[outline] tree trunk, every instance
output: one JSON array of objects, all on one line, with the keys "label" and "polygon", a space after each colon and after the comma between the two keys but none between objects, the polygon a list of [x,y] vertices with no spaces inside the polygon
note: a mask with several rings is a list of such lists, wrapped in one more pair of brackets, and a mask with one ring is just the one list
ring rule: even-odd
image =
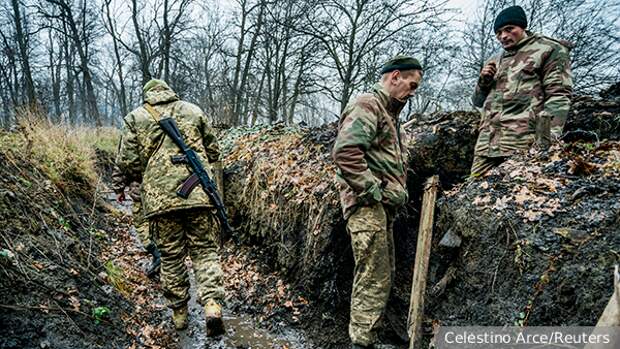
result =
[{"label": "tree trunk", "polygon": [[27,40],[24,36],[24,32],[22,27],[20,10],[18,0],[11,0],[13,9],[16,33],[16,38],[18,43],[23,75],[28,103],[32,106],[36,105],[36,95],[28,55]]},{"label": "tree trunk", "polygon": [[105,4],[106,8],[106,16],[112,35],[114,52],[117,63],[117,72],[119,80],[119,93],[118,98],[120,103],[122,115],[128,114],[127,99],[126,95],[122,61],[120,55],[118,40],[115,32],[115,28],[110,13],[109,5],[111,0],[106,0]]},{"label": "tree trunk", "polygon": [[74,125],[76,121],[75,91],[74,88],[75,80],[71,58],[74,52],[74,44],[66,36],[63,40],[65,55],[64,53],[66,76],[66,83],[65,87],[67,96],[68,110],[68,120],[70,124]]},{"label": "tree trunk", "polygon": [[86,42],[83,43],[79,35],[78,29],[76,24],[70,7],[64,4],[63,9],[65,12],[65,17],[68,22],[70,31],[70,36],[73,40],[77,49],[78,55],[80,59],[80,66],[83,76],[85,96],[86,103],[89,115],[89,119],[94,121],[96,126],[98,127],[102,126],[99,112],[92,82],[92,76],[88,64],[88,57],[86,52],[87,48]]},{"label": "tree trunk", "polygon": [[148,53],[146,45],[142,36],[141,30],[139,26],[138,19],[137,0],[132,0],[132,21],[136,35],[136,38],[138,41],[140,53],[139,57],[142,75],[142,86],[144,86],[152,77],[149,66],[150,64],[150,60],[148,57]]},{"label": "tree trunk", "polygon": [[258,116],[259,110],[259,102],[263,91],[265,78],[266,74],[264,69],[261,77],[257,94],[254,101],[252,111],[252,115],[250,125],[252,128],[255,124]]},{"label": "tree trunk", "polygon": [[297,78],[293,89],[293,93],[290,104],[287,118],[287,122],[289,125],[293,123],[294,119],[295,112],[295,108],[300,94],[301,94],[301,84],[303,77],[303,73],[305,66],[306,60],[303,49],[300,58],[300,64]]},{"label": "tree trunk", "polygon": [[168,4],[168,0],[164,0],[164,7],[163,20],[164,22],[162,40],[162,49],[163,77],[165,81],[169,82],[170,75],[169,74],[170,55],[171,39],[171,30],[168,17],[169,11]]},{"label": "tree trunk", "polygon": [[[56,64],[55,50],[54,39],[53,41],[52,29],[48,33],[50,49],[49,47],[49,67],[51,80],[52,94],[52,101],[54,109],[53,122],[57,123],[61,123],[60,98],[60,76],[61,64]],[[62,49],[59,49],[59,61],[62,61]]]}]

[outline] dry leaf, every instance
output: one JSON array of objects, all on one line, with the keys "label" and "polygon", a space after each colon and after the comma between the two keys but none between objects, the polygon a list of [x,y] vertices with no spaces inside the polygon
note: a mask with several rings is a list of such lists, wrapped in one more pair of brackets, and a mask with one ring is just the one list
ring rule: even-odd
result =
[{"label": "dry leaf", "polygon": [[69,299],[71,306],[72,309],[76,311],[80,311],[80,308],[81,304],[79,298],[75,297],[76,296],[71,296]]},{"label": "dry leaf", "polygon": [[473,204],[479,206],[485,205],[491,202],[491,198],[490,196],[486,196],[482,197],[480,196],[474,197]]}]

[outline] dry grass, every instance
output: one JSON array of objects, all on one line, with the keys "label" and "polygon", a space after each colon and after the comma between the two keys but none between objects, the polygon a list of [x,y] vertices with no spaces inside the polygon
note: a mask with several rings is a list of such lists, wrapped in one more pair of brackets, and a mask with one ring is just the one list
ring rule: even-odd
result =
[{"label": "dry grass", "polygon": [[65,125],[56,125],[52,124],[40,114],[27,110],[21,110],[18,114],[17,132],[0,133],[0,151],[19,153],[33,161],[41,171],[45,173],[57,187],[62,188],[75,183],[90,183],[94,186],[97,181],[96,162],[96,149],[111,154],[115,153],[120,134],[119,130],[111,128],[72,127]]}]

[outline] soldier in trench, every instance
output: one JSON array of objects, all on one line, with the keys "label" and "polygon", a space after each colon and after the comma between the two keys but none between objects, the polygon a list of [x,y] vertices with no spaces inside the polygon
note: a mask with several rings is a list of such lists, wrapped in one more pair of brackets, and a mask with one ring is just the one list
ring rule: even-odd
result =
[{"label": "soldier in trench", "polygon": [[380,80],[369,93],[362,94],[350,103],[341,115],[338,133],[333,149],[333,158],[337,168],[337,184],[339,188],[341,203],[351,241],[355,264],[349,328],[349,334],[353,348],[372,348],[376,341],[376,333],[380,318],[384,313],[395,271],[393,231],[393,221],[396,210],[408,201],[408,193],[406,187],[407,151],[402,141],[404,134],[400,124],[399,115],[408,100],[420,85],[423,73],[420,63],[412,57],[399,55],[385,63],[382,68]]},{"label": "soldier in trench", "polygon": [[[220,152],[210,121],[198,106],[181,100],[165,81],[153,79],[146,83],[143,89],[144,104],[130,112],[124,119],[124,127],[116,162],[122,176],[120,182],[126,186],[133,182],[141,182],[142,211],[152,230],[152,234],[161,254],[161,280],[165,296],[173,313],[172,320],[177,331],[188,327],[189,276],[185,261],[186,256],[190,255],[197,282],[198,302],[204,306],[208,336],[215,336],[224,333],[221,304],[224,298],[223,275],[219,260],[219,225],[212,202],[203,190],[193,190],[185,200],[176,194],[179,185],[190,175],[186,164],[172,162],[172,156],[178,156],[179,149],[157,124],[162,117],[174,117],[185,141],[197,154],[207,171],[212,173],[212,164],[219,160]],[[115,188],[120,199],[123,194],[124,186],[119,185]]]},{"label": "soldier in trench", "polygon": [[520,6],[511,6],[500,12],[494,23],[494,32],[504,51],[487,62],[481,71],[473,98],[473,104],[481,109],[480,131],[475,148],[475,154],[471,171],[472,176],[480,176],[501,163],[518,151],[528,150],[533,146],[540,150],[544,150],[549,147],[550,143],[560,137],[568,114],[573,87],[569,53],[571,44],[562,40],[558,40],[528,31],[526,14]]}]

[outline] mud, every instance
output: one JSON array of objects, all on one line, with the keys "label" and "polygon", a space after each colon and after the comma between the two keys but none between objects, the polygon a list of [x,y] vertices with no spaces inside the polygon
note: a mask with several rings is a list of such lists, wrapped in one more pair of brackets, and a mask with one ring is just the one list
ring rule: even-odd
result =
[{"label": "mud", "polygon": [[[191,286],[190,293],[192,298],[189,303],[189,325],[187,330],[178,332],[179,339],[178,344],[180,348],[187,349],[209,348],[220,349],[250,348],[255,349],[294,349],[313,348],[306,341],[303,334],[286,323],[281,321],[278,325],[272,323],[272,328],[266,328],[253,316],[244,313],[238,314],[231,312],[230,307],[226,306],[223,313],[227,334],[214,338],[207,337],[205,328],[203,307],[196,302],[195,278],[191,272]],[[233,294],[227,303],[233,307],[240,301]]]},{"label": "mud", "polygon": [[[428,319],[451,325],[595,325],[612,292],[611,277],[612,266],[619,262],[620,236],[617,229],[620,219],[619,142],[606,142],[593,149],[584,144],[557,146],[548,157],[525,155],[506,162],[484,178],[466,183],[447,193],[438,204],[439,211],[436,238],[440,239],[443,233],[451,231],[463,237],[463,245],[456,251],[436,246],[434,260],[436,266],[431,276],[432,282],[438,282],[448,265],[457,266],[455,277],[443,294],[430,300],[427,310]],[[578,166],[595,166],[591,175],[578,171]]]},{"label": "mud", "polygon": [[[0,333],[0,348],[95,348],[126,347],[132,339],[126,332],[121,316],[132,311],[132,306],[98,276],[105,269],[98,257],[103,245],[110,237],[107,226],[102,220],[104,216],[102,206],[92,203],[96,188],[84,184],[69,191],[63,191],[55,186],[39,169],[21,154],[9,152],[0,154],[0,219],[3,223],[0,229]],[[92,313],[98,307],[106,307],[110,314],[96,321]]]}]

